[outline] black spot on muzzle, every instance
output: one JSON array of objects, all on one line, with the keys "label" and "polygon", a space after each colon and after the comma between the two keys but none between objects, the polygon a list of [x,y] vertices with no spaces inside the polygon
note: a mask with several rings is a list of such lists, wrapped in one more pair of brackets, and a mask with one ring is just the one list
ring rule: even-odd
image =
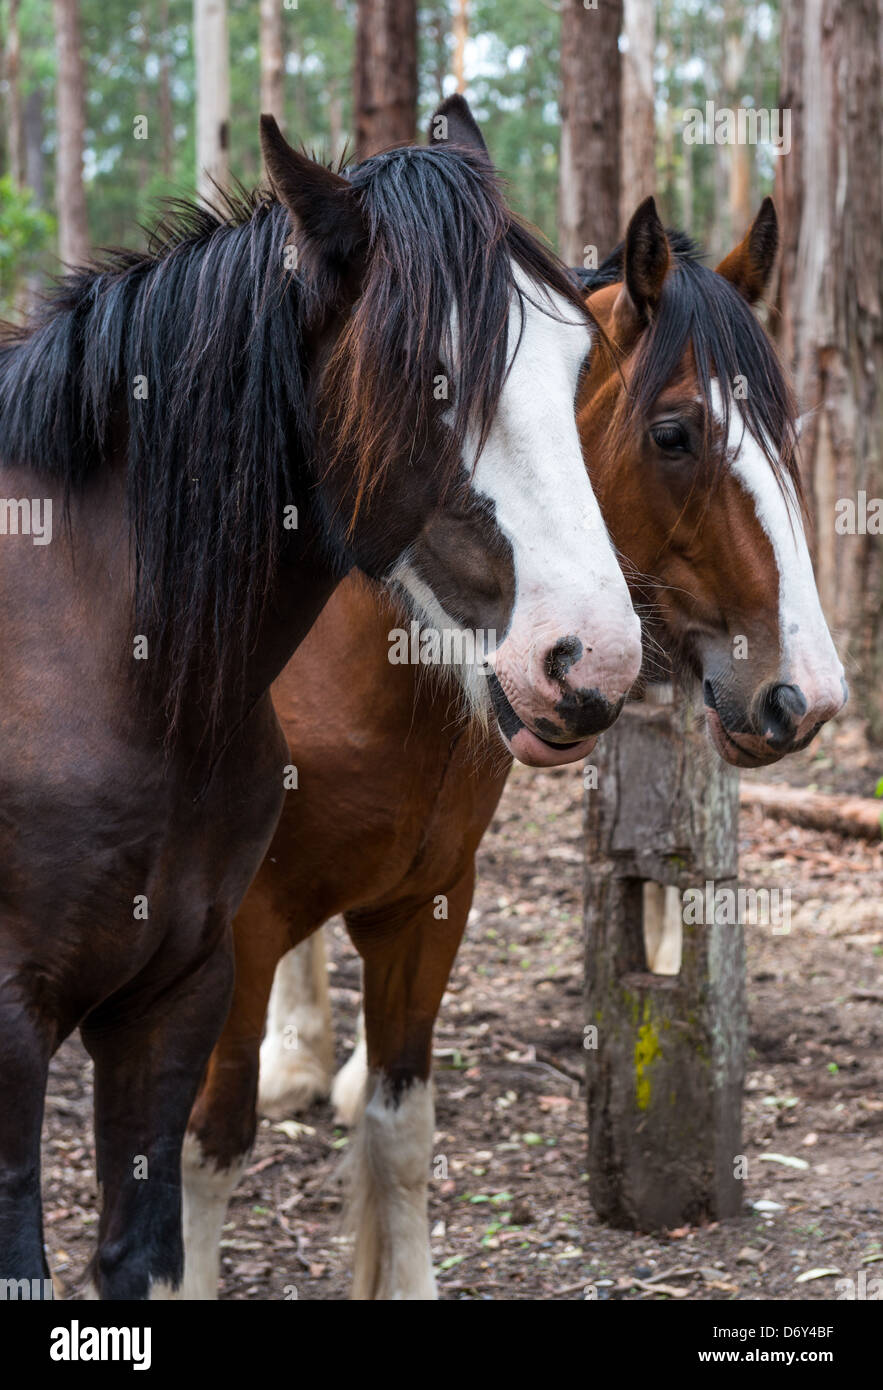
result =
[{"label": "black spot on muzzle", "polygon": [[605,698],[597,688],[582,688],[575,690],[567,690],[554,708],[561,719],[561,726],[549,725],[551,732],[540,731],[544,737],[556,741],[563,739],[578,741],[599,734],[611,726],[618,716],[625,702],[625,695],[613,704]]}]

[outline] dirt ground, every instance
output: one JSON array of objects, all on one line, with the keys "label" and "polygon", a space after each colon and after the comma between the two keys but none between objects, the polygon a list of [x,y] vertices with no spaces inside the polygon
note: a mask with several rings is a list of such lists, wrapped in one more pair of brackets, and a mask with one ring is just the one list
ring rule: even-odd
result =
[{"label": "dirt ground", "polygon": [[[518,767],[482,848],[476,904],[436,1033],[437,1132],[430,1198],[433,1247],[442,1299],[582,1299],[589,1284],[602,1299],[831,1299],[840,1278],[872,1291],[883,1267],[883,847],[791,827],[754,812],[742,815],[741,882],[752,887],[792,885],[791,934],[749,929],[750,1050],[744,1124],[748,1165],[743,1216],[727,1223],[648,1236],[606,1229],[591,1210],[585,1167],[581,965],[582,795],[579,769],[535,773]],[[301,1300],[347,1297],[348,1246],[340,1231],[341,1196],[334,1173],[348,1136],[332,1125],[328,1105],[314,1107],[296,1132],[262,1122],[250,1167],[235,1197],[223,1245],[223,1298],[279,1300],[293,1283]],[[90,1064],[77,1040],[68,1042],[53,1063],[45,1123],[44,1196],[49,1262],[69,1295],[77,1298],[96,1223]],[[842,723],[805,755],[764,773],[799,785],[870,795],[883,770],[883,753],[871,754],[857,726]],[[339,1062],[345,1059],[358,1008],[359,964],[340,923],[329,930]]]}]

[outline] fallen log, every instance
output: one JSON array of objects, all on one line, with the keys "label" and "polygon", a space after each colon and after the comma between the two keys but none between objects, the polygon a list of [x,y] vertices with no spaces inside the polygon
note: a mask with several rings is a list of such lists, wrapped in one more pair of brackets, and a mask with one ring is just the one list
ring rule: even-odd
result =
[{"label": "fallen log", "polygon": [[781,785],[742,780],[739,793],[740,805],[744,807],[758,807],[775,818],[788,820],[798,825],[817,830],[829,830],[844,835],[876,841],[881,839],[881,814],[883,810],[883,801],[845,795],[821,793]]}]

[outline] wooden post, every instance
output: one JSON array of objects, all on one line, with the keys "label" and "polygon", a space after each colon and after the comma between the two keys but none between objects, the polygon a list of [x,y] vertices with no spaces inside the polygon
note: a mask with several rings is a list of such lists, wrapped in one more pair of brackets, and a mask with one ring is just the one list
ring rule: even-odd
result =
[{"label": "wooden post", "polygon": [[684,924],[683,892],[737,888],[738,774],[710,751],[699,715],[682,695],[672,698],[670,687],[650,688],[656,695],[626,707],[616,726],[604,735],[593,755],[598,777],[587,776],[586,1025],[590,1197],[597,1214],[610,1225],[641,1230],[671,1228],[735,1215],[741,1210],[742,1184],[737,1175],[741,1145],[741,1105],[747,1030],[742,925]]}]

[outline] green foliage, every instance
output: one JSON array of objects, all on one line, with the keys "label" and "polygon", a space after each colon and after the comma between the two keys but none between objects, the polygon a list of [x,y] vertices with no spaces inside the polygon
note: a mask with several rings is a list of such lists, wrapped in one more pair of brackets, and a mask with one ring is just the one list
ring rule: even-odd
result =
[{"label": "green foliage", "polygon": [[519,213],[541,229],[554,245],[556,238],[558,157],[560,130],[558,104],[560,15],[551,6],[511,4],[511,0],[474,0],[469,12],[473,51],[479,58],[478,68],[467,89],[494,160],[506,178],[510,203]]},{"label": "green foliage", "polygon": [[[195,182],[195,98],[192,0],[80,0],[87,89],[85,177],[92,243],[137,245],[140,225],[154,221],[158,198],[171,193],[192,195]],[[749,7],[726,0],[659,0],[656,37],[657,171],[660,202],[667,221],[685,226],[714,251],[730,249],[732,231],[727,224],[729,151],[715,145],[686,148],[681,135],[684,110],[706,102],[775,107],[778,82],[778,2],[763,0]],[[560,17],[555,0],[470,0],[466,90],[484,129],[491,153],[505,177],[511,204],[555,243],[560,122],[558,106]],[[326,157],[337,157],[352,138],[352,71],[355,41],[356,0],[298,0],[297,8],[282,8],[285,67],[285,130],[291,140]],[[231,169],[246,186],[260,181],[258,7],[256,0],[228,0],[231,65]],[[50,0],[20,0],[22,102],[36,93],[42,106],[44,206],[53,206],[56,60]],[[453,0],[429,0],[418,9],[421,129],[441,97],[453,91]],[[751,150],[751,196],[755,203],[772,187],[774,157],[767,148]],[[172,125],[170,149],[163,151],[161,95],[164,69],[169,71]],[[745,53],[740,76],[728,87],[727,52],[736,28]],[[134,120],[146,116],[148,139],[135,140]]]},{"label": "green foliage", "polygon": [[42,254],[54,238],[55,230],[54,220],[35,206],[31,191],[17,189],[8,175],[0,178],[0,312],[7,316],[14,307],[16,296],[24,276],[38,268]]},{"label": "green foliage", "polygon": [[[666,223],[681,226],[718,257],[726,254],[746,229],[729,226],[729,177],[732,149],[712,144],[688,145],[683,141],[684,112],[704,108],[709,100],[717,107],[774,109],[778,104],[779,72],[779,0],[761,0],[750,6],[730,0],[661,0],[657,8],[656,89],[657,167],[658,198]],[[768,147],[750,147],[750,195],[754,208],[773,188],[775,155]],[[735,52],[741,52],[742,62],[734,62]]]}]

